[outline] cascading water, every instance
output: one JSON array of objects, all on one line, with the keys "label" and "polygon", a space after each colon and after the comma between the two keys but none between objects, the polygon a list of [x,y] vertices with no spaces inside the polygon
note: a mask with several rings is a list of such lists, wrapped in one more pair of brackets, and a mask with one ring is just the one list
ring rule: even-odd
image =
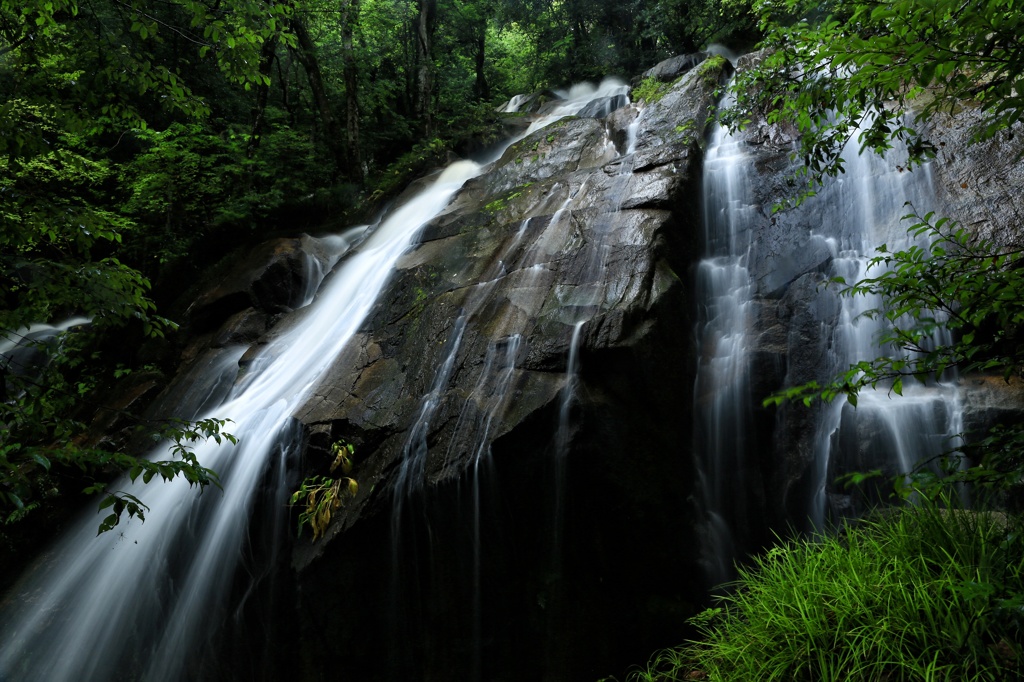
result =
[{"label": "cascading water", "polygon": [[[494,475],[491,459],[491,442],[516,389],[521,353],[526,352],[523,321],[515,315],[515,307],[504,307],[493,297],[499,282],[512,276],[519,291],[547,287],[550,253],[559,250],[564,239],[577,240],[588,255],[587,284],[565,292],[565,317],[574,327],[567,364],[560,422],[555,438],[555,469],[560,470],[569,432],[569,419],[581,328],[585,320],[601,308],[604,293],[599,281],[605,250],[598,230],[584,239],[573,226],[572,205],[586,196],[587,178],[576,184],[554,184],[551,196],[566,195],[552,215],[522,221],[502,251],[471,287],[463,302],[429,393],[421,400],[419,416],[407,440],[393,490],[392,517],[391,638],[396,648],[390,656],[391,679],[409,679],[421,673],[415,662],[406,660],[404,643],[422,635],[411,631],[412,614],[423,614],[424,628],[434,621],[419,604],[430,603],[430,596],[422,593],[425,576],[438,571],[429,558],[441,552],[441,543],[424,543],[416,538],[435,536],[428,501],[423,498],[429,424],[440,407],[454,367],[467,367],[467,355],[480,351],[462,342],[467,325],[490,328],[473,389],[461,397],[451,441],[435,445],[445,453],[445,462],[463,459],[453,448],[469,448],[468,493],[462,503],[471,520],[467,527],[471,549],[468,566],[444,566],[447,579],[457,579],[463,586],[468,614],[454,619],[465,624],[454,627],[450,639],[465,642],[465,674],[472,679],[482,678],[488,626],[496,617],[484,594],[495,590],[484,565],[500,540],[483,529],[493,527],[491,498],[500,486]],[[583,84],[574,87],[533,121],[526,132],[512,143],[595,104],[624,98],[628,86],[610,79],[597,88]],[[609,161],[615,148],[607,140]],[[519,102],[513,101],[505,111],[513,111]],[[428,570],[414,568],[425,563]]]},{"label": "cascading water", "polygon": [[[854,410],[843,398],[821,409],[815,437],[815,483],[807,514],[814,529],[821,529],[829,517],[840,517],[857,512],[847,496],[830,491],[833,480],[840,474],[879,468],[889,475],[910,472],[916,467],[957,446],[955,436],[963,429],[958,390],[949,384],[923,386],[914,381],[903,385],[903,397],[894,395],[888,386],[862,390]],[[858,155],[854,140],[844,157],[848,159],[845,175],[827,186],[811,202],[829,207],[821,231],[833,254],[830,276],[840,277],[848,284],[881,274],[881,265],[869,270],[868,264],[878,246],[885,243],[891,251],[904,250],[916,242],[906,231],[910,224],[903,217],[915,210],[925,210],[936,203],[928,165],[909,171],[897,150],[883,158],[867,153]],[[884,302],[876,296],[842,296],[838,322],[830,337],[829,376],[845,371],[851,364],[888,354],[891,350],[879,347],[878,342],[885,329],[885,318],[866,315],[867,311],[880,309]],[[949,343],[948,333],[940,330],[936,343]]]},{"label": "cascading water", "polygon": [[73,317],[57,324],[49,324],[41,323],[17,330],[0,332],[0,371],[13,376],[29,376],[37,372],[39,363],[46,362],[46,352],[45,347],[58,342],[62,334],[78,326],[90,324],[90,320],[85,317]]},{"label": "cascading water", "polygon": [[152,509],[145,523],[130,522],[97,539],[97,516],[89,513],[38,565],[14,602],[5,604],[0,648],[0,679],[71,680],[104,680],[138,676],[151,681],[197,678],[210,633],[230,620],[233,606],[225,602],[239,559],[273,550],[254,546],[258,537],[247,529],[256,493],[268,476],[274,481],[270,504],[282,510],[289,492],[284,482],[285,461],[300,443],[292,412],[315,387],[322,372],[358,329],[399,258],[423,223],[440,213],[465,180],[480,172],[476,163],[460,161],[446,169],[431,186],[384,219],[341,266],[313,304],[301,311],[292,325],[269,343],[227,399],[207,415],[232,420],[229,431],[239,438],[238,445],[205,443],[196,448],[199,460],[219,473],[223,490],[207,490],[200,496],[181,481],[145,487],[123,480],[111,487],[140,496]]},{"label": "cascading water", "polygon": [[734,535],[749,525],[744,504],[747,495],[745,477],[751,421],[748,344],[753,289],[746,265],[753,224],[758,215],[751,203],[749,158],[743,152],[744,142],[728,133],[725,127],[717,124],[709,143],[703,171],[704,197],[704,257],[698,265],[698,367],[695,385],[695,439],[702,498],[704,564],[711,584],[719,584],[732,577],[732,563],[740,550]]},{"label": "cascading water", "polygon": [[[746,143],[718,126],[710,139],[704,167],[705,254],[697,269],[699,367],[695,384],[695,447],[701,491],[703,563],[711,585],[730,579],[734,560],[757,548],[758,537],[746,535],[764,525],[757,497],[760,480],[751,436],[763,432],[753,408],[766,395],[752,395],[752,353],[755,349],[754,320],[761,306],[779,306],[775,297],[800,271],[792,264],[812,262],[781,250],[759,231],[765,224],[751,183],[755,154],[744,152]],[[886,388],[862,391],[856,409],[842,399],[816,409],[813,425],[812,462],[803,505],[792,505],[788,524],[820,530],[830,520],[863,511],[862,503],[832,486],[839,475],[881,468],[888,476],[906,472],[955,445],[950,438],[961,430],[960,408],[956,388],[947,385],[913,386],[906,384],[903,397],[890,395]],[[867,263],[880,243],[895,251],[909,245],[906,203],[924,209],[935,202],[927,166],[910,173],[896,155],[883,159],[858,152],[855,140],[844,155],[849,161],[844,175],[822,188],[787,218],[793,230],[809,222],[814,225],[803,248],[812,255],[824,251],[828,277],[841,277],[849,284],[880,272],[867,272]],[[814,300],[800,304],[819,311],[838,309],[833,327],[821,330],[824,364],[816,372],[819,382],[836,375],[858,361],[872,359],[889,351],[878,347],[883,321],[863,315],[883,302],[862,296],[836,298],[835,290],[819,285]],[[885,492],[875,491],[866,503],[882,501]],[[752,261],[759,267],[760,282],[750,270]],[[776,268],[765,271],[769,257]]]}]

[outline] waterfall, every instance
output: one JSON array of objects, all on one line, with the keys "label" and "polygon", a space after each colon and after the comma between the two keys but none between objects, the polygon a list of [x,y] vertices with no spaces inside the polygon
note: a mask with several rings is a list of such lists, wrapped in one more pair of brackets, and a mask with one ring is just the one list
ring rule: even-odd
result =
[{"label": "waterfall", "polygon": [[[909,173],[898,150],[884,158],[860,153],[855,139],[843,155],[848,161],[845,174],[829,182],[803,204],[783,215],[788,230],[810,229],[805,242],[792,242],[809,255],[787,253],[769,231],[776,218],[763,215],[752,181],[758,152],[718,125],[710,138],[704,165],[704,255],[697,268],[698,364],[695,385],[695,449],[699,483],[699,510],[703,565],[711,585],[733,577],[732,562],[758,547],[756,534],[766,526],[760,495],[759,453],[768,449],[766,427],[756,422],[755,407],[765,396],[752,394],[752,352],[757,351],[754,324],[760,308],[780,306],[778,294],[800,277],[841,277],[849,284],[881,272],[866,270],[877,245],[886,244],[893,252],[911,245],[904,216],[912,211],[906,204],[925,210],[936,202],[927,165]],[[881,468],[888,480],[957,445],[951,438],[962,429],[957,388],[948,384],[921,386],[906,383],[903,396],[890,395],[887,387],[862,391],[856,409],[842,398],[816,408],[802,503],[790,505],[788,523],[819,531],[830,521],[862,512],[866,505],[885,501],[891,487],[851,493],[835,487],[834,480],[844,474]],[[817,369],[816,380],[824,381],[846,370],[853,363],[892,352],[878,346],[885,319],[872,319],[863,313],[883,305],[876,297],[837,297],[835,288],[820,285],[799,304],[816,311],[837,310],[834,322],[823,312],[819,335],[824,361]],[[801,341],[790,330],[789,353]],[[790,453],[777,452],[778,468]],[[826,270],[814,276],[814,267]]]},{"label": "waterfall", "polygon": [[[843,473],[881,469],[888,477],[907,472],[958,445],[955,436],[963,429],[959,391],[949,382],[924,386],[915,381],[904,383],[903,396],[894,395],[887,384],[862,390],[854,410],[843,397],[820,409],[814,444],[815,473],[808,514],[812,527],[820,530],[828,520],[862,512],[847,494],[833,488],[834,478]],[[852,140],[843,156],[848,159],[845,174],[827,185],[808,203],[824,210],[820,232],[833,256],[829,276],[842,278],[848,284],[880,275],[882,266],[867,267],[878,246],[885,243],[892,252],[916,245],[926,247],[927,243],[908,234],[905,216],[915,210],[924,211],[937,204],[928,164],[907,172],[904,152],[895,149],[884,156],[857,153],[857,140]],[[841,296],[838,322],[829,336],[828,375],[837,375],[854,363],[890,354],[892,349],[879,347],[879,339],[885,329],[886,320],[865,315],[868,310],[879,309],[885,304],[878,296]],[[939,331],[935,343],[950,343],[949,332]],[[873,492],[869,503],[884,501],[885,490]]]},{"label": "waterfall", "polygon": [[6,330],[0,331],[0,370],[12,376],[30,377],[38,372],[41,364],[47,362],[46,347],[60,342],[61,335],[77,327],[87,325],[92,321],[88,318],[76,316],[55,324],[39,323],[12,331]]},{"label": "waterfall", "polygon": [[[151,681],[197,678],[210,635],[230,620],[236,606],[227,602],[238,563],[247,564],[254,554],[272,554],[274,547],[255,546],[260,538],[247,527],[261,488],[271,479],[268,505],[282,511],[289,491],[284,481],[285,462],[300,445],[300,432],[291,413],[315,388],[321,374],[359,328],[400,257],[422,225],[442,211],[465,180],[479,173],[479,165],[464,161],[451,165],[427,188],[384,219],[342,263],[314,301],[296,315],[297,319],[267,345],[227,397],[205,415],[232,420],[228,430],[238,437],[238,445],[205,443],[196,448],[198,460],[219,473],[223,488],[196,493],[183,481],[143,486],[123,479],[111,487],[137,495],[152,508],[145,523],[124,522],[113,531],[96,538],[97,515],[90,510],[30,572],[31,576],[4,605],[0,635],[0,679],[67,680],[105,680],[137,677]],[[246,570],[258,579],[259,567],[246,565]],[[166,456],[161,447],[153,456]]]},{"label": "waterfall", "polygon": [[749,386],[748,342],[753,289],[747,267],[752,228],[758,216],[750,198],[750,158],[744,151],[745,142],[729,134],[724,126],[716,125],[709,143],[703,171],[704,255],[697,268],[698,324],[698,366],[695,387],[695,446],[702,503],[705,569],[710,583],[719,584],[732,577],[732,562],[737,556],[736,536],[748,523],[744,502],[748,496],[745,475],[748,463],[752,395]]},{"label": "waterfall", "polygon": [[[521,372],[519,365],[527,351],[525,319],[496,296],[500,284],[521,291],[547,291],[548,286],[561,286],[559,317],[571,330],[559,416],[552,443],[556,489],[560,487],[570,432],[569,424],[582,326],[602,308],[606,294],[600,279],[606,249],[603,241],[608,225],[589,225],[585,235],[574,219],[573,206],[587,199],[589,175],[580,178],[554,184],[548,194],[554,212],[522,220],[493,260],[467,289],[428,393],[421,398],[416,422],[408,434],[392,490],[391,531],[389,679],[413,679],[423,672],[407,649],[409,643],[432,637],[417,631],[416,618],[420,618],[419,630],[448,626],[450,645],[461,651],[461,672],[469,679],[482,679],[488,662],[485,656],[495,621],[501,618],[494,610],[493,557],[503,539],[494,533],[496,508],[501,487],[491,455],[492,442],[509,406],[514,403]],[[466,519],[464,530],[441,528],[433,520],[438,511],[433,497],[425,496],[428,445],[443,453],[443,468],[469,454],[467,475],[459,481],[458,513]],[[609,78],[598,87],[582,83],[561,94],[564,98],[546,106],[523,134],[502,147],[497,156],[515,142],[563,118],[577,114],[594,103],[613,102],[625,96],[627,85]],[[551,257],[569,243],[587,256],[581,286],[550,285]],[[455,583],[465,606],[442,625],[432,618],[430,585],[442,581]],[[455,417],[449,442],[428,443],[431,422],[446,400],[454,402]],[[449,533],[467,544],[467,558],[438,565]],[[460,371],[473,373],[458,379],[471,390],[448,393],[450,380]],[[601,150],[611,161],[616,149],[607,136]],[[558,557],[554,549],[550,574],[558,574]],[[465,340],[478,334],[483,339],[479,346]],[[563,505],[555,501],[555,523]],[[625,172],[619,183],[619,192],[629,175]],[[514,100],[507,110],[513,110],[522,100]],[[481,354],[479,366],[474,366],[475,354]]]}]

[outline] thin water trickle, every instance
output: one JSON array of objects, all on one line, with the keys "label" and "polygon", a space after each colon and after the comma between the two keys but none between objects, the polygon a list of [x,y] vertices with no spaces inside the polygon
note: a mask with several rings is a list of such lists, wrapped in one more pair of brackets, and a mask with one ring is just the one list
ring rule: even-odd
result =
[{"label": "thin water trickle", "polygon": [[564,520],[564,502],[566,467],[566,461],[569,449],[571,432],[571,410],[576,399],[579,365],[579,347],[582,329],[586,321],[581,319],[574,326],[569,347],[566,369],[566,380],[561,392],[558,425],[555,438],[555,503],[553,537],[553,544],[555,571],[559,568],[562,541],[561,537]]},{"label": "thin water trickle", "polygon": [[476,400],[480,406],[479,420],[472,464],[473,527],[473,588],[472,592],[473,644],[473,679],[480,679],[482,672],[483,630],[483,618],[482,521],[484,477],[490,464],[491,444],[491,431],[497,418],[501,417],[509,401],[516,374],[516,362],[524,339],[519,335],[513,335],[489,346],[484,368],[471,400]]},{"label": "thin water trickle", "polygon": [[[465,586],[469,610],[463,630],[472,650],[467,653],[471,679],[480,679],[484,665],[484,623],[494,619],[483,598],[496,587],[487,584],[489,573],[484,567],[485,557],[499,538],[485,537],[486,516],[490,514],[489,491],[499,486],[492,476],[491,445],[513,399],[521,372],[516,364],[526,352],[527,319],[539,312],[539,292],[547,291],[552,255],[585,249],[589,263],[584,280],[602,268],[606,251],[598,245],[603,236],[582,233],[573,223],[572,206],[587,199],[588,177],[553,183],[547,194],[559,203],[550,217],[538,216],[522,221],[461,304],[460,325],[452,336],[468,340],[449,344],[429,394],[421,401],[420,422],[428,423],[439,410],[456,417],[447,429],[448,442],[436,444],[443,451],[442,478],[450,463],[469,460],[468,495],[463,501],[471,518],[471,563],[457,580]],[[415,567],[439,550],[432,545],[428,501],[422,494],[426,482],[424,429],[414,428],[409,434],[392,504],[392,578],[391,631],[396,645],[393,678],[415,674],[416,670],[404,670],[403,653],[397,648],[409,633],[406,615],[429,600],[418,585],[424,580]],[[568,420],[575,384],[577,350],[583,321],[602,307],[601,296],[588,278],[585,286],[568,286],[559,319],[574,327],[564,389],[557,448],[560,462],[568,439]],[[537,117],[523,136],[509,144],[562,118],[576,114],[595,99],[624,96],[629,87],[619,82],[607,81],[600,86],[580,85],[563,94],[565,99],[551,106],[548,114]],[[475,376],[474,389],[467,394],[445,393],[453,365]],[[489,329],[485,347],[470,341],[469,327]],[[608,154],[615,154],[609,137],[602,142]],[[473,357],[455,357],[480,352],[482,363]]]}]

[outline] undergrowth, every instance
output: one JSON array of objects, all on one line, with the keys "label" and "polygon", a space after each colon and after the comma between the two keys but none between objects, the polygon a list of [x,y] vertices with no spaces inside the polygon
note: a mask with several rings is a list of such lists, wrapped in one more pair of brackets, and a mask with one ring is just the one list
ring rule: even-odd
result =
[{"label": "undergrowth", "polygon": [[934,505],[883,512],[816,543],[802,540],[785,542],[756,560],[751,568],[741,569],[733,592],[692,621],[703,638],[657,653],[645,668],[630,675],[631,682],[669,682],[678,680],[819,682],[988,681],[1022,679],[1024,658],[1024,544],[1016,526],[1003,515],[947,510]]}]

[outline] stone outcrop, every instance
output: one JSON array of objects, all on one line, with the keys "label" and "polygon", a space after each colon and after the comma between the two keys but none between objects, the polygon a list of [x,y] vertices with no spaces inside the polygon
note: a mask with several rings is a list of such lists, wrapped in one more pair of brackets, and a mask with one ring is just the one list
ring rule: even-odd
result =
[{"label": "stone outcrop", "polygon": [[[270,326],[268,322],[256,323],[253,314],[272,315],[289,311],[304,303],[313,292],[308,289],[311,282],[318,283],[320,277],[312,275],[314,270],[321,271],[330,267],[337,258],[336,246],[304,235],[299,238],[283,238],[263,243],[244,257],[216,269],[212,282],[184,313],[192,334],[201,333],[220,327],[219,344],[252,341]],[[234,316],[228,324],[223,321],[230,316]]]},{"label": "stone outcrop", "polygon": [[709,54],[701,52],[692,54],[678,55],[664,60],[642,74],[641,78],[653,78],[662,82],[668,82],[673,80],[692,69],[703,62]]},{"label": "stone outcrop", "polygon": [[1024,153],[1024,123],[1018,122],[1012,129],[999,132],[989,140],[977,144],[971,140],[982,117],[977,109],[965,107],[953,114],[938,114],[924,125],[923,130],[938,152],[931,165],[940,205],[927,210],[934,210],[938,216],[949,216],[973,232],[1001,244],[1020,244],[1024,238],[1021,232],[1024,219],[1024,196],[1020,189],[1024,184],[1024,165],[1021,161]]},{"label": "stone outcrop", "polygon": [[[407,635],[436,654],[409,653],[407,679],[466,669],[473,617],[489,635],[478,655],[522,679],[573,679],[589,666],[608,664],[632,645],[639,657],[643,633],[665,626],[665,613],[622,618],[620,600],[697,600],[701,580],[685,510],[694,479],[689,451],[692,323],[688,277],[700,221],[697,197],[702,143],[718,74],[690,72],[659,102],[645,109],[620,108],[602,121],[585,114],[604,114],[610,102],[543,129],[514,144],[480,176],[468,182],[443,214],[426,226],[359,335],[297,416],[309,430],[308,465],[315,468],[327,462],[329,443],[342,438],[355,443],[361,495],[338,513],[325,542],[298,548],[295,559],[305,581],[318,586],[338,569],[358,575],[368,601],[403,592],[402,603],[449,612],[453,600],[466,607],[442,620],[413,615],[411,628],[379,632],[378,639]],[[332,621],[337,636],[365,643],[358,664],[369,667],[388,655],[386,643],[360,637],[374,604],[351,594],[337,597],[364,616]],[[409,489],[393,491],[395,476],[416,452],[422,453],[421,478]],[[429,536],[430,552],[466,557],[443,569],[423,556]],[[498,616],[491,605],[473,614],[473,600],[514,602]],[[506,648],[514,641],[533,641],[534,651],[525,659]],[[325,618],[342,603],[308,604]],[[569,352],[579,353],[578,375],[568,373]],[[636,129],[635,150],[628,149],[629,126]],[[424,580],[447,587],[413,589]],[[663,578],[676,587],[649,589]],[[569,408],[563,406],[571,380],[573,393]],[[481,553],[476,571],[471,570],[473,552]],[[483,507],[471,503],[475,496],[487,497]],[[607,643],[607,656],[593,654]]]}]

